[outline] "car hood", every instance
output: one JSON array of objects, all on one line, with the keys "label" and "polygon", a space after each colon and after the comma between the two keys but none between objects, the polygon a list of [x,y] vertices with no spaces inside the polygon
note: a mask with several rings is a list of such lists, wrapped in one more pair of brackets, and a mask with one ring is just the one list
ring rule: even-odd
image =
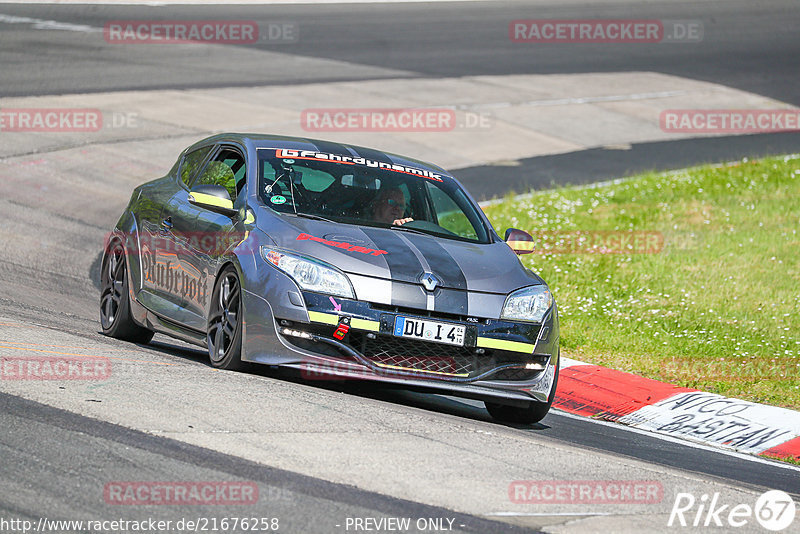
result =
[{"label": "car hood", "polygon": [[453,240],[399,230],[350,225],[286,216],[269,217],[269,227],[261,227],[275,242],[277,247],[319,259],[335,266],[347,274],[421,286],[422,273],[431,273],[438,279],[437,287],[465,291],[506,295],[517,288],[544,283],[541,279],[521,264],[515,254],[505,243],[479,244]]}]

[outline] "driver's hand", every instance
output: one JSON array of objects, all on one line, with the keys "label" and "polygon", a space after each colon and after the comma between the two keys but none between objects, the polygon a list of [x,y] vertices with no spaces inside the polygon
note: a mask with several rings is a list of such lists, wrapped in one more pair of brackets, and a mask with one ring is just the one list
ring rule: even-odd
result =
[{"label": "driver's hand", "polygon": [[415,220],[412,218],[405,218],[401,219],[396,219],[393,221],[393,225],[401,226],[406,223]]}]

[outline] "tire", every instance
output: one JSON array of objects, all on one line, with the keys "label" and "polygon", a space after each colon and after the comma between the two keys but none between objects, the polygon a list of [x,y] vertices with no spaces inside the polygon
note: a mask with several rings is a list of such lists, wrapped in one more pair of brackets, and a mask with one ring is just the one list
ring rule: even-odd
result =
[{"label": "tire", "polygon": [[553,381],[553,385],[547,402],[531,402],[528,407],[523,408],[515,406],[500,404],[488,401],[484,401],[487,410],[493,418],[503,422],[522,424],[532,424],[537,423],[543,419],[549,411],[554,400],[557,386],[560,367],[560,355],[559,357]]},{"label": "tire", "polygon": [[154,332],[137,324],[132,318],[126,260],[124,248],[119,241],[113,242],[103,260],[101,271],[100,319],[103,334],[115,338],[136,343],[146,344],[152,339]]},{"label": "tire", "polygon": [[207,344],[211,366],[216,368],[228,370],[240,370],[245,367],[241,359],[242,335],[242,315],[241,286],[236,268],[229,266],[222,271],[217,280],[213,294],[207,329]]}]

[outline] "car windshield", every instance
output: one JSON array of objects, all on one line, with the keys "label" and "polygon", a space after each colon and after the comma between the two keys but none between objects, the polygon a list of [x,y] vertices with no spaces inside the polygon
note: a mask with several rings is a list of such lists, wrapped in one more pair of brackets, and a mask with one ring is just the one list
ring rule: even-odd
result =
[{"label": "car windshield", "polygon": [[476,207],[453,180],[423,169],[379,162],[366,159],[280,149],[259,149],[259,196],[264,205],[278,212],[324,219],[340,223],[415,231],[452,239],[484,243],[489,242],[488,234]]}]

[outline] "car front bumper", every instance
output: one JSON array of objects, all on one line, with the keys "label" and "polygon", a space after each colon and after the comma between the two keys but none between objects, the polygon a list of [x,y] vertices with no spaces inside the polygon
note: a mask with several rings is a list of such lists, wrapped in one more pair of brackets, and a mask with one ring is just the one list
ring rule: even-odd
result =
[{"label": "car front bumper", "polygon": [[[558,363],[558,318],[555,303],[541,324],[458,316],[405,309],[307,292],[296,292],[287,303],[289,291],[279,291],[269,299],[249,291],[244,292],[245,313],[243,347],[243,361],[297,368],[305,379],[329,380],[334,379],[375,380],[479,399],[501,399],[507,403],[548,402]],[[394,319],[399,316],[422,319],[465,326],[464,347],[393,336]],[[343,324],[347,324],[347,333],[338,340],[333,334]]]}]

